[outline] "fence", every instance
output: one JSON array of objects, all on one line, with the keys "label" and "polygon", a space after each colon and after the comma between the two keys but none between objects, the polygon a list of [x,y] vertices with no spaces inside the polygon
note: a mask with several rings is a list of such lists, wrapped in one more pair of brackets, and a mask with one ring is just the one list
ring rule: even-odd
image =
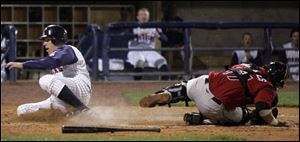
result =
[{"label": "fence", "polygon": [[[227,51],[238,50],[241,48],[191,48],[191,28],[206,29],[234,29],[253,28],[257,28],[264,29],[264,49],[258,48],[250,48],[257,50],[264,50],[264,57],[263,62],[268,64],[271,60],[272,52],[273,51],[272,44],[272,29],[279,28],[295,28],[299,26],[299,23],[283,22],[210,22],[192,21],[190,22],[150,22],[146,23],[128,22],[111,23],[106,26],[104,30],[103,36],[102,49],[103,71],[102,73],[99,73],[98,68],[97,56],[98,52],[97,45],[93,46],[93,61],[92,78],[97,80],[99,75],[103,76],[104,80],[109,80],[109,76],[118,76],[151,75],[185,75],[190,76],[193,74],[203,74],[208,73],[205,71],[191,72],[191,65],[189,61],[192,51]],[[131,51],[134,50],[140,50],[147,51],[145,50],[168,51],[173,51],[184,50],[184,72],[145,72],[141,73],[127,72],[110,72],[109,67],[109,52],[114,51]],[[117,48],[111,49],[109,45],[111,37],[111,31],[120,29],[129,28],[137,28],[135,27],[148,28],[180,28],[184,29],[184,48],[182,49],[167,48],[155,49],[127,49]],[[275,49],[278,50],[288,50],[286,49]],[[293,66],[299,66],[297,64]]]},{"label": "fence", "polygon": [[[7,26],[5,26],[1,32],[1,41],[2,43],[2,38],[5,38],[9,41],[7,42],[6,43],[6,50],[5,50],[3,58],[1,58],[1,64],[2,66],[2,62],[5,61],[6,58],[8,60],[5,62],[15,61],[16,59],[16,51],[17,47],[16,44],[17,34],[17,30],[14,26],[10,25]],[[16,81],[17,77],[17,74],[16,69],[11,69],[13,70],[9,70],[8,75],[8,79],[12,81]]]},{"label": "fence", "polygon": [[[160,76],[165,75],[184,75],[189,76],[197,74],[204,74],[208,71],[203,71],[191,72],[191,65],[189,61],[192,52],[197,51],[228,51],[237,50],[241,48],[191,48],[191,28],[206,29],[231,29],[254,28],[259,28],[264,29],[264,48],[250,48],[257,50],[264,50],[264,63],[269,63],[271,59],[272,51],[275,50],[294,50],[292,49],[272,49],[272,29],[279,28],[295,28],[299,26],[299,23],[277,22],[204,22],[194,21],[192,22],[156,22],[142,23],[142,24],[135,22],[109,23],[105,28],[102,36],[100,38],[97,34],[97,30],[100,28],[96,25],[91,25],[91,31],[93,36],[91,44],[92,52],[92,57],[93,61],[92,66],[92,78],[97,81],[101,75],[104,80],[109,80],[109,76],[123,76],[146,75],[156,75]],[[130,72],[111,72],[109,69],[109,52],[118,51],[131,51],[133,50],[140,50],[147,51],[145,50],[166,51],[184,51],[184,70],[177,72],[172,71],[170,72],[144,72],[140,73]],[[139,49],[117,48],[110,48],[110,43],[113,30],[128,28],[137,28],[135,27],[148,28],[180,28],[184,29],[184,48],[182,49],[169,48],[151,49]],[[16,29],[11,25],[8,31],[10,37],[11,37],[9,53],[10,57],[9,61],[14,61],[16,58]],[[101,52],[103,63],[103,71],[99,72],[98,60],[99,56],[100,49],[101,47]],[[10,80],[16,80],[16,70],[11,70]],[[296,64],[292,66],[299,66],[299,64]]]}]

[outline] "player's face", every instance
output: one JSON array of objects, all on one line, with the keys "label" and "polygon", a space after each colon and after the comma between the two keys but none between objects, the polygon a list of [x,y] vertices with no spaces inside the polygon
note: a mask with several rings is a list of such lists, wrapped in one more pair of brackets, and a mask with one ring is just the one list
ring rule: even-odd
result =
[{"label": "player's face", "polygon": [[292,42],[294,46],[299,48],[299,32],[295,32],[292,34],[291,41]]},{"label": "player's face", "polygon": [[53,51],[54,53],[54,51],[57,47],[53,44],[51,38],[45,38],[43,41],[43,46],[48,54],[49,56]]},{"label": "player's face", "polygon": [[149,12],[145,10],[140,10],[138,13],[137,18],[140,23],[144,23],[149,21]]},{"label": "player's face", "polygon": [[248,34],[244,35],[242,42],[243,46],[246,47],[251,47],[253,42],[252,37],[251,35],[246,35]]}]

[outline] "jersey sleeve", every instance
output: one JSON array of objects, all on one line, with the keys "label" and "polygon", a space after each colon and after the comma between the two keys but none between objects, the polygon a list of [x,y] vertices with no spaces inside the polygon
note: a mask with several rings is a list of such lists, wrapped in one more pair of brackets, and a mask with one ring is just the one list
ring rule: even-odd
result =
[{"label": "jersey sleeve", "polygon": [[25,70],[26,69],[50,69],[57,68],[61,66],[68,65],[74,63],[78,61],[78,59],[75,54],[75,53],[71,47],[65,46],[64,47],[58,48],[56,49],[54,54],[37,60],[32,60],[24,62],[23,66]]},{"label": "jersey sleeve", "polygon": [[168,41],[168,37],[161,31],[163,30],[157,30],[158,34],[160,35],[159,39],[162,41]]},{"label": "jersey sleeve", "polygon": [[277,95],[275,91],[276,90],[274,90],[270,88],[264,88],[260,90],[259,90],[255,98],[254,99],[254,103],[255,105],[257,110],[268,109],[270,109],[274,104],[276,100],[277,102]]}]

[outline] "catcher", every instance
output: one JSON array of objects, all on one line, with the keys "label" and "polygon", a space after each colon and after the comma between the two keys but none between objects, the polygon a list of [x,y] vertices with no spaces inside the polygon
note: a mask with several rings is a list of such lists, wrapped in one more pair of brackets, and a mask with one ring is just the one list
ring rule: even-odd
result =
[{"label": "catcher", "polygon": [[42,89],[50,94],[49,98],[43,101],[36,103],[31,103],[25,104],[18,106],[17,111],[18,116],[35,112],[41,109],[59,109],[68,116],[71,116],[78,113],[90,109],[86,106],[90,100],[91,92],[91,83],[88,71],[87,70],[85,61],[81,53],[76,47],[66,44],[67,40],[67,31],[63,27],[56,25],[48,25],[44,30],[43,34],[40,38],[43,42],[43,46],[47,52],[48,52],[49,56],[36,60],[32,60],[24,62],[10,62],[5,66],[10,69],[14,68],[23,69],[51,69],[54,74],[45,75],[39,79],[39,84]]},{"label": "catcher", "polygon": [[[270,64],[260,67],[250,64],[238,64],[226,69],[224,72],[211,72],[207,75],[205,75],[167,87],[151,95],[145,97],[140,100],[140,106],[145,107],[153,107],[156,105],[163,105],[172,103],[176,103],[180,101],[188,101],[193,100],[200,113],[186,113],[184,116],[184,120],[190,124],[203,124],[210,123],[218,125],[243,125],[250,121],[252,125],[290,126],[285,122],[281,122],[276,119],[278,111],[276,107],[278,101],[278,97],[276,93],[277,89],[282,88],[284,85],[287,78],[287,66],[280,62],[271,62]],[[249,104],[254,104],[255,108],[252,112],[245,106]]]}]

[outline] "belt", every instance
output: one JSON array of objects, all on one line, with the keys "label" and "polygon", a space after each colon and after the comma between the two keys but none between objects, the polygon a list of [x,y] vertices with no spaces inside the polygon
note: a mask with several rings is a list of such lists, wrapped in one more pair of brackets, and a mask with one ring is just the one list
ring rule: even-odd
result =
[{"label": "belt", "polygon": [[[223,104],[222,103],[220,100],[215,97],[214,97],[211,99],[219,105]],[[205,84],[208,84],[209,83],[209,79],[207,78],[205,78]],[[207,90],[207,92],[208,92],[208,91]]]}]

